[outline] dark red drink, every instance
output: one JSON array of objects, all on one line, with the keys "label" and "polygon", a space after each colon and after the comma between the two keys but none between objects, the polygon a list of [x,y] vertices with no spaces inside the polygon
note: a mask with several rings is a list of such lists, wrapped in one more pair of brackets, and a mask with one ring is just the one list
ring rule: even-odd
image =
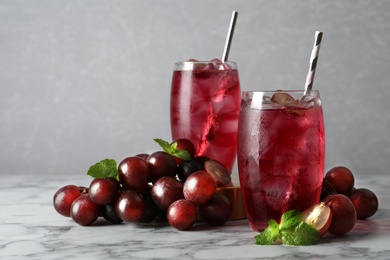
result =
[{"label": "dark red drink", "polygon": [[173,139],[186,138],[190,140],[194,143],[196,150],[196,156],[204,155],[221,162],[230,172],[234,164],[236,153],[238,118],[240,107],[241,93],[237,68],[235,63],[231,62],[222,62],[218,60],[214,60],[210,62],[177,62],[173,75],[171,93],[171,130]]},{"label": "dark red drink", "polygon": [[304,92],[288,92],[275,94],[263,92],[244,92],[239,122],[238,139],[238,163],[240,184],[247,217],[252,230],[260,231],[267,227],[267,222],[270,218],[279,221],[282,214],[291,209],[296,209],[301,211],[307,207],[319,202],[323,177],[324,165],[325,139],[322,109],[318,91],[312,91],[302,98]]}]

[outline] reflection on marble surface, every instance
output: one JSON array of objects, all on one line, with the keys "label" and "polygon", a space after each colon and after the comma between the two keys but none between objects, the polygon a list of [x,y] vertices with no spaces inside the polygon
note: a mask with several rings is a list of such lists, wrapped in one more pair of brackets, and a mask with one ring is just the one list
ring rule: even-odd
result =
[{"label": "reflection on marble surface", "polygon": [[360,259],[364,258],[377,259],[390,259],[390,248],[387,243],[390,239],[390,193],[387,189],[390,185],[390,177],[374,177],[364,180],[357,180],[356,187],[365,187],[373,190],[379,197],[380,208],[376,215],[369,220],[359,221],[353,230],[345,236],[341,237],[326,235],[313,246],[292,247],[288,246],[255,246],[253,237],[257,234],[248,227],[247,220],[231,221],[222,227],[212,227],[199,223],[190,231],[178,231],[165,224],[138,224],[128,223],[117,225],[110,225],[102,220],[97,222],[95,226],[89,227],[83,227],[76,224],[71,220],[56,213],[52,205],[52,197],[57,189],[67,184],[88,185],[91,179],[87,176],[69,176],[65,177],[53,176],[21,176],[4,177],[0,184],[1,210],[0,217],[0,259],[71,259],[75,258],[84,259],[196,259],[264,259],[274,258],[279,259]]}]

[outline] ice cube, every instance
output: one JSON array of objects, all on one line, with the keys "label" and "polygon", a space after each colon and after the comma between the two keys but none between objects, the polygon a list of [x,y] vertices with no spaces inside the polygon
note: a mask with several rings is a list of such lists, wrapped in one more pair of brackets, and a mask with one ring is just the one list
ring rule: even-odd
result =
[{"label": "ice cube", "polygon": [[303,168],[303,163],[305,162],[306,158],[301,154],[292,149],[280,146],[275,151],[276,155],[274,161],[274,171],[271,175],[280,175],[292,177],[299,177],[302,172]]},{"label": "ice cube", "polygon": [[307,93],[301,98],[299,103],[299,107],[303,108],[308,109],[313,107],[315,103],[315,100],[316,96],[314,92],[311,92]]},{"label": "ice cube", "polygon": [[238,103],[237,105],[234,97],[231,95],[226,95],[222,97],[220,96],[213,96],[212,101],[214,112],[217,114],[221,114],[228,113],[234,111],[236,111]]},{"label": "ice cube", "polygon": [[298,195],[296,191],[297,191],[297,185],[296,180],[283,176],[270,176],[262,180],[260,184],[262,194],[265,199],[266,203],[273,209],[277,211],[285,211],[294,208],[295,201]]},{"label": "ice cube", "polygon": [[213,102],[213,106],[216,108],[214,110],[218,113],[221,107],[225,105],[225,98],[227,93],[227,89],[220,89],[220,90],[212,94],[214,95],[211,96],[211,101]]}]

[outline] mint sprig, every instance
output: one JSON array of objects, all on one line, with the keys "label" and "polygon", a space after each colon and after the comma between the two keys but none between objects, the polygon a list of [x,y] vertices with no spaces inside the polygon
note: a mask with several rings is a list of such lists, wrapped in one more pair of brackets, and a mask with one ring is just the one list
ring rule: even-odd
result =
[{"label": "mint sprig", "polygon": [[118,170],[116,161],[112,159],[105,159],[100,161],[89,167],[87,174],[88,175],[94,178],[108,178],[112,177],[118,179]]},{"label": "mint sprig", "polygon": [[279,242],[282,244],[298,246],[301,245],[312,245],[319,239],[319,235],[317,231],[314,227],[307,223],[302,221],[302,213],[296,210],[291,210],[284,213],[279,224],[274,220],[268,220],[268,227],[262,232],[259,235],[255,236],[256,244],[261,245],[270,245]]},{"label": "mint sprig", "polygon": [[163,139],[155,138],[154,141],[158,143],[165,152],[173,156],[184,160],[189,161],[192,159],[188,151],[184,150],[178,150],[177,147],[177,142],[174,142],[171,144],[164,140]]}]

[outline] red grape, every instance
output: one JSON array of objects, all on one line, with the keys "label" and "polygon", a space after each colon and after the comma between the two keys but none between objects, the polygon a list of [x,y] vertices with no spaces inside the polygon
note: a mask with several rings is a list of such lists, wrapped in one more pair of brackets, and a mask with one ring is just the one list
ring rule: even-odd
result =
[{"label": "red grape", "polygon": [[103,178],[99,179],[93,179],[89,187],[89,195],[94,203],[101,205],[105,205],[110,204],[115,202],[119,195],[120,190],[120,186],[118,182],[115,178]]},{"label": "red grape", "polygon": [[229,218],[232,210],[230,201],[229,200],[226,196],[219,194],[214,194],[206,203],[199,205],[198,206],[198,211],[199,217],[209,224],[217,226],[223,225]]},{"label": "red grape", "polygon": [[188,177],[188,176],[197,171],[202,170],[202,167],[200,163],[194,160],[190,160],[192,161],[183,161],[179,164],[178,169],[178,171],[177,175],[180,180],[183,184]]},{"label": "red grape", "polygon": [[172,203],[177,200],[184,198],[183,193],[183,184],[175,178],[166,176],[157,180],[154,184],[151,190],[151,195],[153,200],[160,209],[165,212]]},{"label": "red grape", "polygon": [[100,214],[100,207],[92,201],[89,195],[88,194],[84,194],[77,198],[76,198],[72,204],[70,214],[72,219],[77,223],[83,226],[90,226],[96,221]]},{"label": "red grape", "polygon": [[87,188],[83,187],[79,187],[75,185],[66,185],[58,190],[55,194],[53,198],[53,204],[56,211],[60,214],[66,217],[70,217],[70,212],[71,206],[75,199],[81,196],[82,194],[87,192]]},{"label": "red grape", "polygon": [[165,152],[161,151],[158,151],[153,153],[147,158],[147,162],[150,170],[150,179],[153,183],[159,179],[164,176],[168,176],[172,177],[176,176],[177,170],[177,166],[176,162],[173,157],[169,154]]},{"label": "red grape", "polygon": [[132,190],[126,190],[122,192],[122,193],[119,197],[116,203],[116,210],[118,214],[119,217],[125,221],[130,222],[135,222],[139,221],[144,213],[145,209],[145,204],[144,200],[136,191]]},{"label": "red grape", "polygon": [[354,177],[352,172],[347,168],[343,166],[336,166],[328,171],[325,176],[325,180],[327,180],[333,187],[337,193],[341,194],[348,195],[351,190],[353,189],[354,185]]},{"label": "red grape", "polygon": [[184,199],[180,199],[172,203],[169,207],[167,211],[167,217],[168,221],[172,227],[173,227],[180,230],[186,230],[190,228],[195,222],[197,218],[197,209],[195,204],[190,201]]},{"label": "red grape", "polygon": [[356,211],[354,206],[351,201],[347,196],[340,194],[334,194],[336,195],[331,195],[325,198],[323,202],[324,202],[326,206],[330,207],[332,214],[332,220],[328,230],[329,233],[336,235],[343,235],[352,230],[356,222]]},{"label": "red grape", "polygon": [[111,223],[114,224],[118,224],[124,221],[119,217],[119,216],[117,212],[116,213],[115,203],[111,204],[101,206],[101,213],[104,219],[105,219]]},{"label": "red grape", "polygon": [[189,200],[198,205],[206,202],[213,196],[216,191],[216,184],[213,178],[205,171],[201,170],[191,174],[186,180],[183,185],[183,191],[185,199]]},{"label": "red grape", "polygon": [[118,173],[119,179],[121,183],[125,189],[131,189],[141,193],[147,188],[150,175],[149,167],[146,161],[140,157],[135,156],[133,157],[128,157],[122,160],[118,167]]},{"label": "red grape", "polygon": [[371,190],[363,188],[353,190],[348,197],[352,202],[356,210],[358,220],[359,219],[364,219],[368,218],[372,216],[377,212],[378,208],[378,199],[377,197]]},{"label": "red grape", "polygon": [[151,188],[148,188],[146,191],[141,194],[145,202],[145,210],[139,222],[148,223],[152,221],[157,218],[157,217],[161,212],[153,200],[151,196]]},{"label": "red grape", "polygon": [[134,156],[139,157],[146,161],[149,156],[149,154],[145,153],[141,153]]},{"label": "red grape", "polygon": [[202,167],[202,170],[205,170],[205,167],[204,166],[207,161],[211,159],[205,156],[197,156],[192,159],[198,162],[199,162]]}]

